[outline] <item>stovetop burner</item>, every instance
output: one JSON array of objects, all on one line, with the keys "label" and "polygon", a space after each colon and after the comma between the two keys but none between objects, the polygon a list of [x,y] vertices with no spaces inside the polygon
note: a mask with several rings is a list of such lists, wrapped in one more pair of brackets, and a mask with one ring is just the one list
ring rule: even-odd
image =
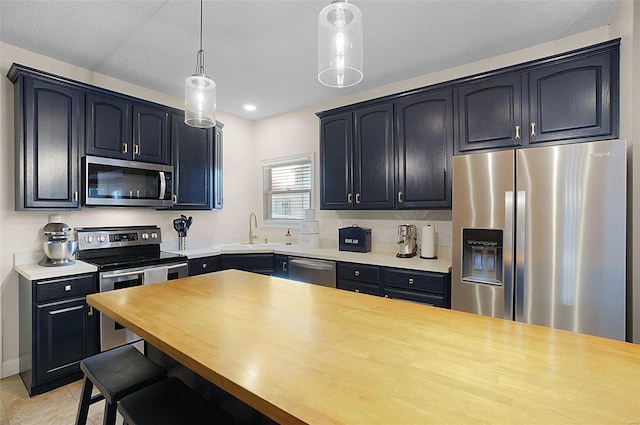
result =
[{"label": "stovetop burner", "polygon": [[164,252],[160,251],[161,235],[161,229],[157,226],[121,226],[123,227],[85,228],[75,228],[78,244],[77,259],[96,265],[100,271],[108,271],[160,265],[168,265],[187,261],[187,257],[182,255]]}]

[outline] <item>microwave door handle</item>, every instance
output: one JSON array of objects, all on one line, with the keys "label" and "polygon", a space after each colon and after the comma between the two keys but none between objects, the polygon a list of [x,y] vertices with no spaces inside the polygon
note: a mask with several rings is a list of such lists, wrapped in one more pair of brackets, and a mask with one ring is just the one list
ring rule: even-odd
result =
[{"label": "microwave door handle", "polygon": [[166,191],[166,186],[165,173],[164,171],[160,171],[159,173],[160,181],[160,192],[159,199],[162,200],[164,199]]}]

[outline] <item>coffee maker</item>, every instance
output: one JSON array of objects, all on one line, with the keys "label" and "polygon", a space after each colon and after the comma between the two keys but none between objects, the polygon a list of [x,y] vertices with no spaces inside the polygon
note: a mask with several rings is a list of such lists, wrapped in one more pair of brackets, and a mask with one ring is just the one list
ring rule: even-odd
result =
[{"label": "coffee maker", "polygon": [[396,243],[400,246],[396,257],[403,258],[410,258],[416,255],[417,247],[417,231],[415,225],[398,225],[398,233],[400,240]]}]

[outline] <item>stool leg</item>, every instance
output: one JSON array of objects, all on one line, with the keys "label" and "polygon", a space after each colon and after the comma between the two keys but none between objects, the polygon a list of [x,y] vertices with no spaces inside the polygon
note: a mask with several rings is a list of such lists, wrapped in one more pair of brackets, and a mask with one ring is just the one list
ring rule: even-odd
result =
[{"label": "stool leg", "polygon": [[110,404],[105,398],[105,405],[103,421],[103,425],[115,425],[116,415],[116,404]]},{"label": "stool leg", "polygon": [[93,383],[85,377],[83,381],[82,391],[77,413],[75,425],[86,425],[89,407],[91,403],[91,395],[93,387]]}]

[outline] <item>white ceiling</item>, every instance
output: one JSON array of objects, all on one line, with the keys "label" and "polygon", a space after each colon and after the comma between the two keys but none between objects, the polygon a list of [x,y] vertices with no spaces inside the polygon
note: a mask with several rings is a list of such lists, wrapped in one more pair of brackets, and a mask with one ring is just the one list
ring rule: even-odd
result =
[{"label": "white ceiling", "polygon": [[[325,101],[334,98],[550,41],[608,24],[617,6],[618,0],[427,0],[415,1],[393,0],[352,0],[362,11],[364,26],[364,80],[354,87],[342,89],[324,87],[317,81],[317,18],[320,11],[330,0],[270,1],[204,0],[204,47],[206,54],[206,72],[217,84],[217,103],[220,110],[250,119],[258,119]],[[66,1],[0,0],[0,41],[100,73],[178,97],[184,96],[183,80],[194,72],[199,41],[199,2],[191,0],[164,0],[111,1],[101,0]],[[248,113],[242,109],[244,103],[255,103],[257,111]]]}]

